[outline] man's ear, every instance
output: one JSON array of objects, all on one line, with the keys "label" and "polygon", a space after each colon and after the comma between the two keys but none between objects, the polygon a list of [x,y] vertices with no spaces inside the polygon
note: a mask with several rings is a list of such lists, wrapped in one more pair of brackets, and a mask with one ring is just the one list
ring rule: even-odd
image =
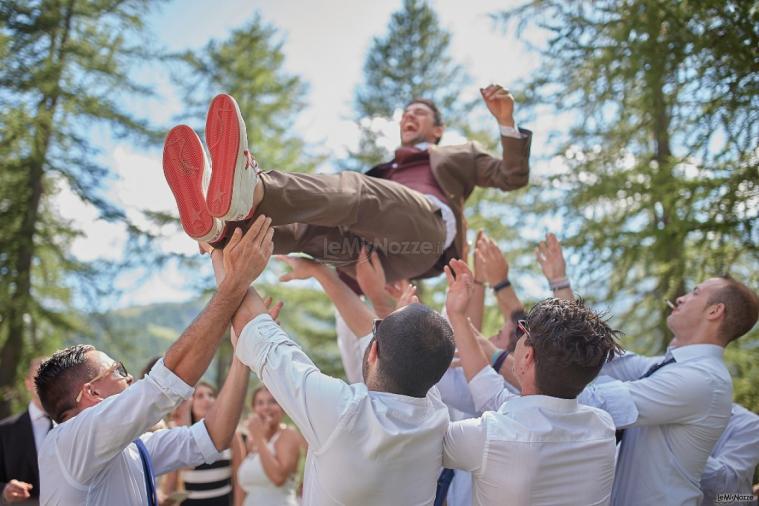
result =
[{"label": "man's ear", "polygon": [[725,303],[717,303],[711,305],[707,307],[706,316],[707,320],[713,321],[723,317],[725,314]]},{"label": "man's ear", "polygon": [[378,351],[376,339],[373,339],[370,344],[367,358],[367,362],[371,364],[375,364],[378,359]]},{"label": "man's ear", "polygon": [[84,394],[83,395],[83,400],[92,401],[100,401],[104,399],[100,394],[96,387],[89,383],[86,383],[83,387]]},{"label": "man's ear", "polygon": [[433,134],[435,138],[439,141],[443,134],[445,129],[445,125],[441,125],[439,126],[435,126],[433,129]]},{"label": "man's ear", "polygon": [[524,347],[525,351],[523,355],[524,366],[530,367],[534,365],[534,350],[532,346],[526,345]]}]

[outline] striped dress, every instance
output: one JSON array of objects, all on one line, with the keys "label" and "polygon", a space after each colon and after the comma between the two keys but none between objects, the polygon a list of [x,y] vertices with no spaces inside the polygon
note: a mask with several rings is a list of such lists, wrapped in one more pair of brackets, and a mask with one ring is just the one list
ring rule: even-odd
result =
[{"label": "striped dress", "polygon": [[222,454],[222,459],[212,464],[203,464],[190,471],[183,471],[181,475],[184,482],[185,489],[188,494],[188,498],[182,502],[183,506],[228,506],[232,504],[232,490],[231,477],[232,473],[231,464],[231,450],[227,449]]}]

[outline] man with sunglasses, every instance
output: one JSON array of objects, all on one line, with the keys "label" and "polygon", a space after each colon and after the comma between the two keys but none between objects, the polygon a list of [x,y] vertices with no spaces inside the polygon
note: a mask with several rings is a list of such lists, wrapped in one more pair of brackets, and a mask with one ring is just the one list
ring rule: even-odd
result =
[{"label": "man with sunglasses", "polygon": [[193,426],[146,432],[193,393],[193,388],[209,365],[222,338],[249,285],[264,269],[273,248],[270,220],[261,216],[244,236],[238,228],[224,251],[224,266],[229,276],[223,280],[204,310],[172,345],[144,379],[135,382],[121,363],[89,345],[76,345],[57,352],[40,366],[35,382],[43,406],[58,424],[48,435],[40,451],[41,503],[47,505],[138,505],[157,506],[155,476],[181,467],[190,467],[215,461],[230,444],[243,406],[249,371],[238,361],[233,362],[228,376],[214,406],[205,418]]},{"label": "man with sunglasses", "polygon": [[[445,467],[470,471],[473,476],[473,505],[517,504],[548,505],[607,504],[610,498],[613,479],[615,450],[614,427],[611,417],[600,409],[580,405],[576,397],[598,373],[603,365],[620,350],[613,331],[602,318],[578,301],[554,299],[541,301],[533,307],[526,319],[518,321],[518,341],[514,352],[513,368],[522,396],[513,395],[496,412],[487,412],[480,418],[451,423],[443,443]],[[466,314],[472,291],[473,277],[465,263],[454,259],[446,270],[449,287],[446,305],[465,375],[470,382],[479,375],[497,376],[479,345]]]}]

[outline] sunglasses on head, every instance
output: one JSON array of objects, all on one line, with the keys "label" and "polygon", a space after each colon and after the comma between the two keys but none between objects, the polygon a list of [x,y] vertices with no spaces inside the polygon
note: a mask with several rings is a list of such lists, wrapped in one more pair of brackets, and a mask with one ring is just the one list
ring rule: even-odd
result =
[{"label": "sunglasses on head", "polygon": [[516,338],[519,339],[524,335],[526,334],[528,339],[530,338],[530,334],[529,329],[527,325],[527,321],[525,320],[518,320],[517,323],[516,334]]}]

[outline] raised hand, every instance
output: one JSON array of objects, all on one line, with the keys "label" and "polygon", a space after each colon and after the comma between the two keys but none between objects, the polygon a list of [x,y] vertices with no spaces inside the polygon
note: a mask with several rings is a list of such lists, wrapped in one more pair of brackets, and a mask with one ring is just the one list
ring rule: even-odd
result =
[{"label": "raised hand", "polygon": [[402,296],[404,291],[411,282],[407,279],[401,279],[392,283],[388,283],[385,287],[387,293],[393,300],[398,301]]},{"label": "raised hand", "polygon": [[496,119],[500,125],[514,128],[515,124],[513,117],[514,105],[514,97],[508,90],[499,85],[493,84],[485,88],[480,89],[481,94],[486,105],[491,113]]},{"label": "raised hand", "polygon": [[490,238],[483,233],[477,242],[475,252],[476,266],[478,263],[484,274],[484,280],[492,286],[502,281],[508,277],[509,270],[509,266],[505,257],[501,252],[497,244]]},{"label": "raised hand", "polygon": [[254,413],[249,416],[247,426],[251,439],[258,441],[265,441],[270,424],[268,420]]},{"label": "raised hand", "polygon": [[385,296],[386,277],[378,254],[375,250],[369,255],[365,246],[361,247],[356,265],[356,280],[363,293],[371,300],[376,300]]},{"label": "raised hand", "polygon": [[293,280],[303,280],[313,278],[322,269],[327,269],[328,267],[313,260],[302,257],[280,255],[276,255],[275,259],[283,262],[291,268],[291,271],[282,275],[279,279],[281,282],[285,282]]},{"label": "raised hand", "polygon": [[546,235],[546,240],[539,243],[535,250],[536,258],[546,278],[549,282],[566,279],[566,264],[560,243],[554,234],[550,233]]},{"label": "raised hand", "polygon": [[281,311],[284,305],[284,301],[279,301],[272,306],[273,300],[271,297],[266,297],[264,300],[264,304],[267,308],[268,312],[272,319],[278,322],[278,318]]},{"label": "raised hand", "polygon": [[[487,282],[485,275],[485,265],[482,256],[476,254],[477,250],[477,246],[481,240],[484,236],[484,232],[482,230],[478,230],[475,241],[475,251],[473,255],[474,273],[474,282],[483,284]],[[466,258],[467,254],[463,257]]]},{"label": "raised hand", "polygon": [[400,296],[397,304],[395,309],[399,309],[406,306],[411,304],[418,303],[419,301],[416,295],[416,286],[412,284],[407,283]]},{"label": "raised hand", "polygon": [[236,228],[231,238],[223,251],[223,263],[225,276],[224,281],[228,280],[238,286],[248,287],[264,270],[273,251],[273,243],[272,239],[274,230],[270,225],[272,219],[261,215],[255,221],[243,236],[242,229]]},{"label": "raised hand", "polygon": [[448,290],[446,300],[446,310],[449,316],[465,316],[468,304],[471,297],[473,286],[473,276],[469,268],[465,262],[454,258],[444,270],[448,284]]}]

